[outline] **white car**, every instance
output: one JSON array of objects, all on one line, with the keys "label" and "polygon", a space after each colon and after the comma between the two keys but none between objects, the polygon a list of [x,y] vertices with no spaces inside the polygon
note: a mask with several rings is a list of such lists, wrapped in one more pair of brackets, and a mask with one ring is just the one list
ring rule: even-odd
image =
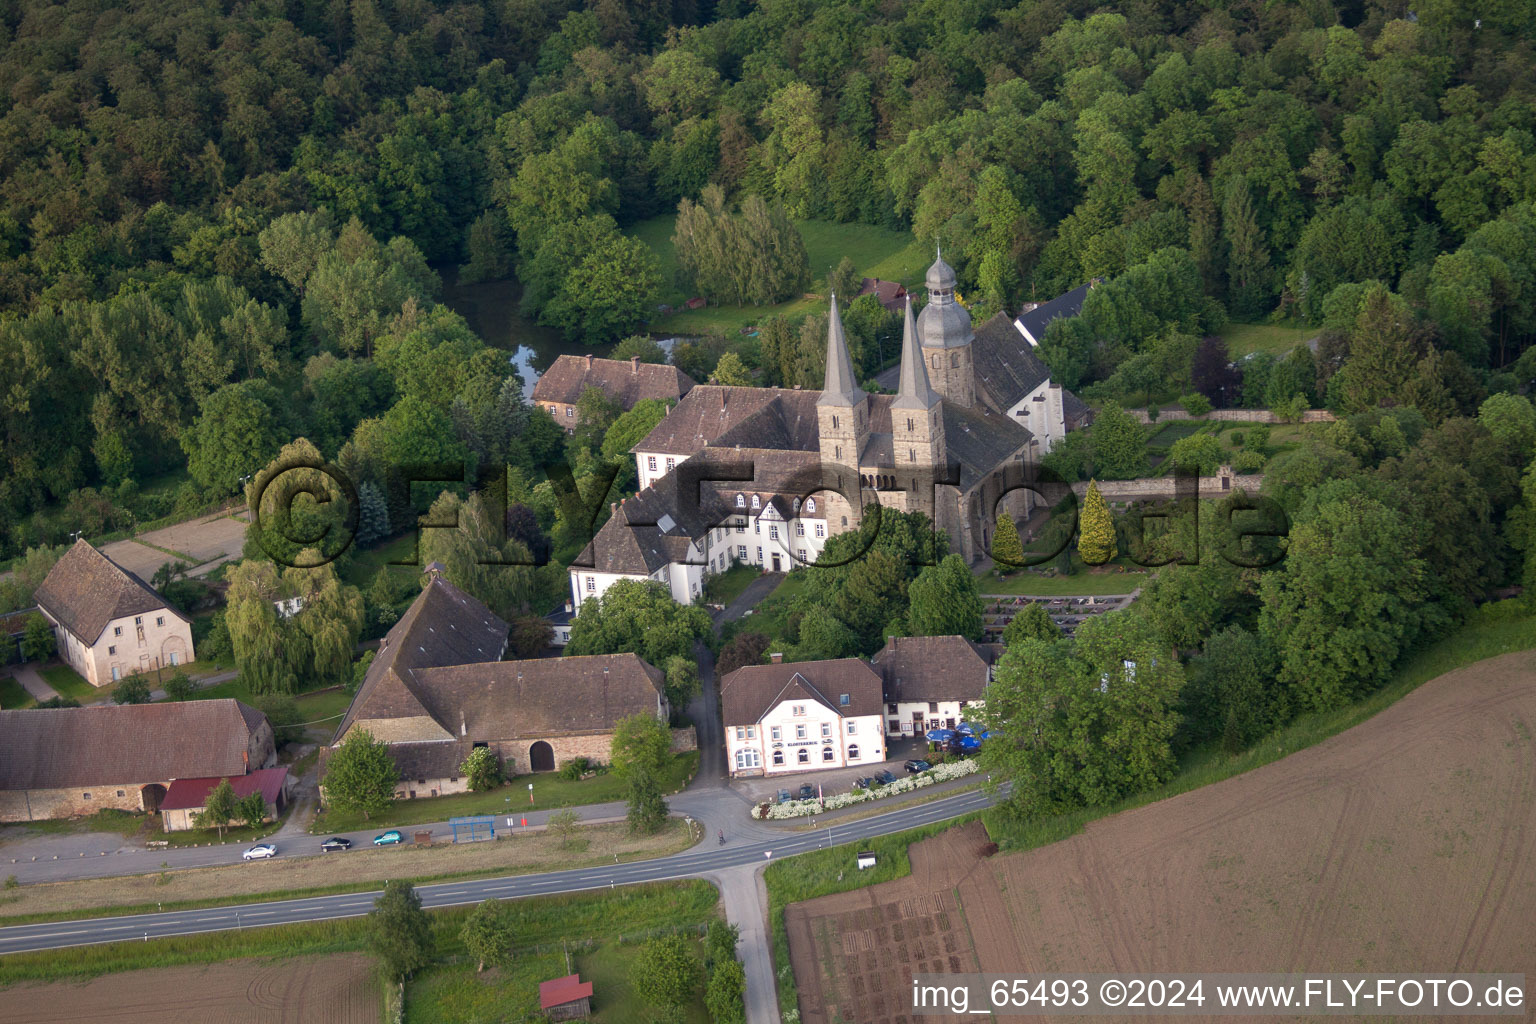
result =
[{"label": "white car", "polygon": [[261,844],[253,847],[244,852],[243,859],[247,861],[258,859],[268,859],[276,856],[277,852],[275,845],[269,844]]}]

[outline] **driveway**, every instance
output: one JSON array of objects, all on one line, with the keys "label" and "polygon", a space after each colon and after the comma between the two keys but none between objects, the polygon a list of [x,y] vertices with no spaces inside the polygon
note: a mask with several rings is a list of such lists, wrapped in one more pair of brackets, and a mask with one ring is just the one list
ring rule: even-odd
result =
[{"label": "driveway", "polygon": [[740,619],[776,589],[785,578],[786,573],[764,573],[748,585],[719,615],[717,625]]}]

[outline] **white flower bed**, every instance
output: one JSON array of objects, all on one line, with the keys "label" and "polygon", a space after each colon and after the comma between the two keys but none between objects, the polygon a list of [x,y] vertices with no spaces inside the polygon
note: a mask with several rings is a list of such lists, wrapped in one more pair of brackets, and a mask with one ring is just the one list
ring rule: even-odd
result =
[{"label": "white flower bed", "polygon": [[822,800],[793,800],[780,804],[755,805],[751,811],[753,818],[777,820],[809,815],[834,810],[882,798],[911,792],[930,785],[962,777],[979,771],[979,765],[973,759],[943,763],[923,773],[898,779],[889,785],[879,786],[873,784],[867,789],[832,795]]}]

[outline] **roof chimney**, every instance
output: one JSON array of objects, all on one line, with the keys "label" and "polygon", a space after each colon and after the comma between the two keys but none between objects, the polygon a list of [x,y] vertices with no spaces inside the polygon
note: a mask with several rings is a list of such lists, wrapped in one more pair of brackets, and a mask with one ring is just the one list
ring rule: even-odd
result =
[{"label": "roof chimney", "polygon": [[616,514],[618,503],[616,502],[610,502],[610,514],[612,515]]},{"label": "roof chimney", "polygon": [[573,611],[573,602],[568,598],[565,602],[565,610],[568,614]]},{"label": "roof chimney", "polygon": [[780,664],[783,660],[783,656],[782,652],[777,652],[770,654],[771,663],[776,664]]},{"label": "roof chimney", "polygon": [[637,356],[632,356],[630,360],[632,368],[632,373],[638,373],[639,357]]},{"label": "roof chimney", "polygon": [[589,353],[585,355],[585,361],[587,370],[590,370],[592,368],[592,364],[593,358],[592,354]]}]

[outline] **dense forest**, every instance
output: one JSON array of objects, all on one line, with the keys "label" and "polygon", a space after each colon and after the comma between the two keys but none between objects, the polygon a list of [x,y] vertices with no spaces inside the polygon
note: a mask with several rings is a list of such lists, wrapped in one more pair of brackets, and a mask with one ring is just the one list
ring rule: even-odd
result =
[{"label": "dense forest", "polygon": [[[1266,404],[1297,395],[1346,410],[1437,400],[1431,423],[1536,377],[1519,357],[1536,329],[1536,9],[1529,3],[1130,3],[1111,13],[1063,0],[929,0],[922,2],[510,0],[488,3],[210,3],[9,0],[0,4],[0,416],[4,422],[0,556],[227,496],[298,434],[375,482],[400,457],[534,466],[562,443],[523,403],[506,361],[439,302],[438,266],[464,265],[467,276],[518,275],[529,313],[589,341],[611,341],[642,326],[657,283],[655,257],[624,228],[704,196],[761,215],[891,225],[942,242],[977,316],[1105,277],[1082,316],[1054,327],[1043,351],[1058,377],[1099,399],[1209,384],[1219,401]],[[1271,365],[1233,385],[1224,358],[1198,341],[1228,318],[1283,317],[1326,332],[1312,366]],[[744,366],[774,384],[795,359],[769,349],[771,330]],[[184,468],[191,476],[177,494],[138,495],[139,484]]]}]

